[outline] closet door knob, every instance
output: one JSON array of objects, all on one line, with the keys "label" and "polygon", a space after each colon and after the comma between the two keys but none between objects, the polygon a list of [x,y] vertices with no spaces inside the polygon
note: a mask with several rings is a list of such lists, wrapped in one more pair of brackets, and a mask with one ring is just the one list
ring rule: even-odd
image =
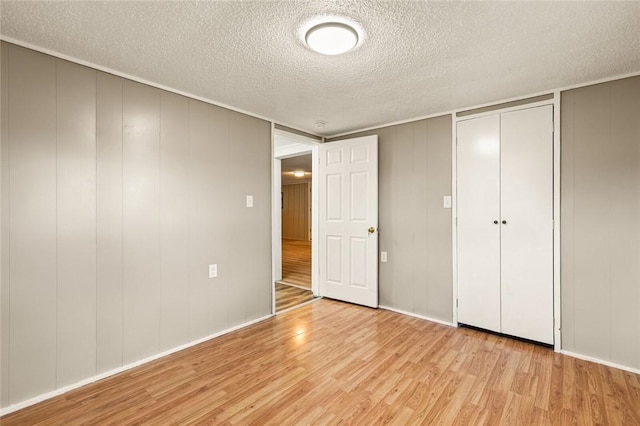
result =
[{"label": "closet door knob", "polygon": [[507,221],[506,220],[502,220],[502,224],[507,224]]},{"label": "closet door knob", "polygon": [[498,220],[494,220],[493,222],[494,224],[498,224],[499,223]]}]

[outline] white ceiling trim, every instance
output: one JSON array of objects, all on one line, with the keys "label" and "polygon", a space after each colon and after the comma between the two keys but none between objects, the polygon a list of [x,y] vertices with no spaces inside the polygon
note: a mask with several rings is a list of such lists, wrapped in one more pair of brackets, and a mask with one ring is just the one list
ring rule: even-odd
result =
[{"label": "white ceiling trim", "polygon": [[289,132],[285,131],[287,130],[274,129],[274,135],[275,135],[282,140],[291,143],[298,143],[315,145],[322,142],[321,140],[317,140],[301,135]]},{"label": "white ceiling trim", "polygon": [[292,129],[298,131],[306,133],[322,138],[323,137],[304,129],[300,129],[294,125],[275,120],[271,118],[215,101],[211,99],[200,96],[151,81],[90,62],[67,55],[48,49],[6,36],[0,34],[0,40],[26,48],[58,58],[120,77],[156,88],[173,93],[184,96],[233,111],[269,122],[278,124]]},{"label": "white ceiling trim", "polygon": [[369,127],[328,136],[323,139],[330,139],[354,134],[413,122],[448,115],[452,115],[454,118],[457,113],[498,105],[505,103],[513,102],[546,95],[553,95],[560,92],[588,86],[634,77],[640,76],[640,71],[637,72],[627,73],[581,83],[570,85],[526,95],[514,97],[496,101],[485,103],[438,113],[431,114],[409,119],[397,121],[382,125]]},{"label": "white ceiling trim", "polygon": [[[1,1],[0,34],[72,57],[57,55],[77,63],[89,63],[97,69],[119,70],[121,75],[246,114],[326,137],[366,128],[373,128],[454,110],[622,74],[640,72],[640,31],[637,23],[640,18],[640,2],[449,2],[357,0],[293,2],[287,0],[232,2],[113,2],[19,1]],[[345,55],[326,57],[310,50],[301,33],[313,21],[342,17],[363,27],[363,43]],[[323,128],[316,127],[319,120],[326,123]]]}]

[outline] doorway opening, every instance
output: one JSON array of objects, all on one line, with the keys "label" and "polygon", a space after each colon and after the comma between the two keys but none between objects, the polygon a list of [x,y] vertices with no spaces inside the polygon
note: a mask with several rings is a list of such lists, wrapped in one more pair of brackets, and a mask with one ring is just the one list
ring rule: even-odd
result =
[{"label": "doorway opening", "polygon": [[316,222],[314,215],[314,172],[313,168],[316,152],[316,141],[297,135],[274,129],[273,192],[273,238],[274,314],[309,303],[317,297],[315,280],[312,272],[315,261],[313,230]]},{"label": "doorway opening", "polygon": [[311,186],[313,173],[312,160],[312,153],[281,159],[281,199],[282,261],[282,278],[276,281],[276,313],[312,300],[314,297],[311,286],[311,262],[312,246],[311,229],[312,207],[311,199],[312,191]]}]

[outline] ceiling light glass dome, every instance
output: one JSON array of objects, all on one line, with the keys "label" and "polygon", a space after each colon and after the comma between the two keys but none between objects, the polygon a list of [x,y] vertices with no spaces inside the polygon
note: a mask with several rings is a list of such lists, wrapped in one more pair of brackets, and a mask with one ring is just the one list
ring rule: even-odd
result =
[{"label": "ceiling light glass dome", "polygon": [[317,25],[308,30],[306,34],[305,40],[310,48],[319,53],[326,55],[338,55],[347,52],[355,47],[358,42],[358,35],[354,28],[346,24],[334,22],[329,22]]}]

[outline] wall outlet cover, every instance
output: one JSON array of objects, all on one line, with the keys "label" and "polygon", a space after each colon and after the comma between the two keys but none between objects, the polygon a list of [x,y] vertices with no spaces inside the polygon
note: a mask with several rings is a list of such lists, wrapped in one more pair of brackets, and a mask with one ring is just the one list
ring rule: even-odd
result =
[{"label": "wall outlet cover", "polygon": [[210,265],[209,266],[209,278],[216,278],[218,273],[217,270],[217,264],[212,264]]}]

